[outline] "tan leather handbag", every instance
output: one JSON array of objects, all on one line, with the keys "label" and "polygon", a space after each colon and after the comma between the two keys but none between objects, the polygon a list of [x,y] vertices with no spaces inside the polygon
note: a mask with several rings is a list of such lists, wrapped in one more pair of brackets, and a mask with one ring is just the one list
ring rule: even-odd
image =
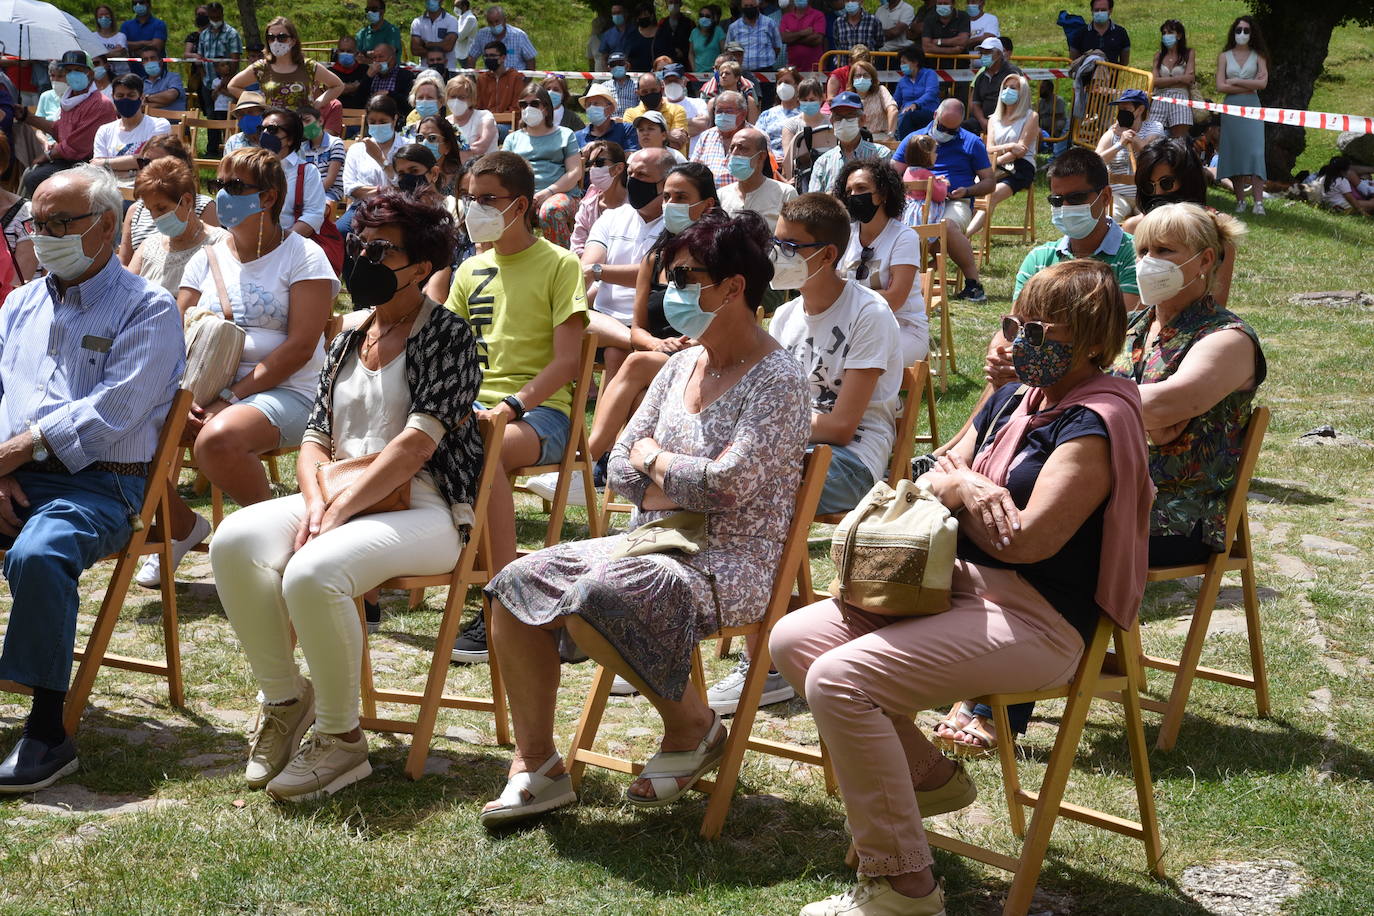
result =
[{"label": "tan leather handbag", "polygon": [[194,404],[204,407],[218,399],[222,391],[233,382],[242,358],[246,332],[235,323],[230,299],[215,254],[208,244],[205,250],[223,313],[223,318],[206,307],[197,306],[188,310],[183,321],[186,352],[186,365],[182,386],[192,392]]},{"label": "tan leather handbag", "polygon": [[[323,462],[317,465],[317,480],[321,496],[326,504],[330,504],[340,494],[354,484],[381,454],[377,452],[357,457]],[[411,480],[407,480],[400,486],[368,508],[357,513],[361,515],[406,510],[410,508]]]}]

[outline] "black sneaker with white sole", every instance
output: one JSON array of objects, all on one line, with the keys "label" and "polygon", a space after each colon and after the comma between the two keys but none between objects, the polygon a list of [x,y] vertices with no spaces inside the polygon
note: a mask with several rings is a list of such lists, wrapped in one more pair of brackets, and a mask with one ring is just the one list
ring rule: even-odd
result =
[{"label": "black sneaker with white sole", "polygon": [[364,600],[364,606],[367,629],[368,633],[376,633],[379,629],[382,615],[380,603]]},{"label": "black sneaker with white sole", "polygon": [[956,295],[955,299],[973,302],[986,302],[987,296],[982,285],[975,281],[967,281],[962,291]]},{"label": "black sneaker with white sole", "polygon": [[479,611],[472,622],[458,636],[451,654],[452,662],[460,664],[479,664],[488,662],[488,649],[484,615]]}]

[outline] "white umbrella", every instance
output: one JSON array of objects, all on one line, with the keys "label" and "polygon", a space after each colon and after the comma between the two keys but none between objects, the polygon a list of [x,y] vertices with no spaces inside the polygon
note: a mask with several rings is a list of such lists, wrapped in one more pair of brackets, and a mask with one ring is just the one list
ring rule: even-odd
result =
[{"label": "white umbrella", "polygon": [[106,49],[95,33],[78,19],[53,5],[39,0],[0,0],[0,54],[27,60],[55,60],[68,51],[80,49],[93,57],[106,53]]}]

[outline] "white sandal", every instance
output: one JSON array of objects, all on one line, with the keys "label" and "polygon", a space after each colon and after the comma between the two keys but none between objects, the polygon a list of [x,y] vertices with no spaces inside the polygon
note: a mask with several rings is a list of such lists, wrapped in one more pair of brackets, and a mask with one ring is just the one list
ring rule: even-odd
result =
[{"label": "white sandal", "polygon": [[[625,800],[633,805],[649,808],[665,806],[678,800],[706,774],[719,765],[725,751],[726,741],[722,737],[725,733],[722,716],[715,712],[713,723],[694,750],[670,752],[661,751],[652,756],[637,777],[648,780],[654,792],[652,799],[633,794],[628,786],[624,794]],[[679,784],[678,778],[689,777],[687,784]]]},{"label": "white sandal", "polygon": [[544,813],[577,802],[577,797],[567,773],[551,778],[545,774],[561,760],[559,753],[555,753],[536,770],[520,772],[510,777],[500,796],[496,800],[501,806],[483,810],[479,816],[479,821],[483,826],[491,828]]}]

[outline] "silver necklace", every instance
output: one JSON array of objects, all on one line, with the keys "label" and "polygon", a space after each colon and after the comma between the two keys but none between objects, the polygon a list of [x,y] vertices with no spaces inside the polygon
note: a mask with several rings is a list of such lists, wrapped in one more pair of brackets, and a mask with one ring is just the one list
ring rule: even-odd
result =
[{"label": "silver necklace", "polygon": [[708,363],[705,369],[707,375],[712,378],[718,380],[723,377],[726,373],[742,365],[747,361],[747,356],[739,360],[724,366],[719,369],[714,369],[710,367]]}]

